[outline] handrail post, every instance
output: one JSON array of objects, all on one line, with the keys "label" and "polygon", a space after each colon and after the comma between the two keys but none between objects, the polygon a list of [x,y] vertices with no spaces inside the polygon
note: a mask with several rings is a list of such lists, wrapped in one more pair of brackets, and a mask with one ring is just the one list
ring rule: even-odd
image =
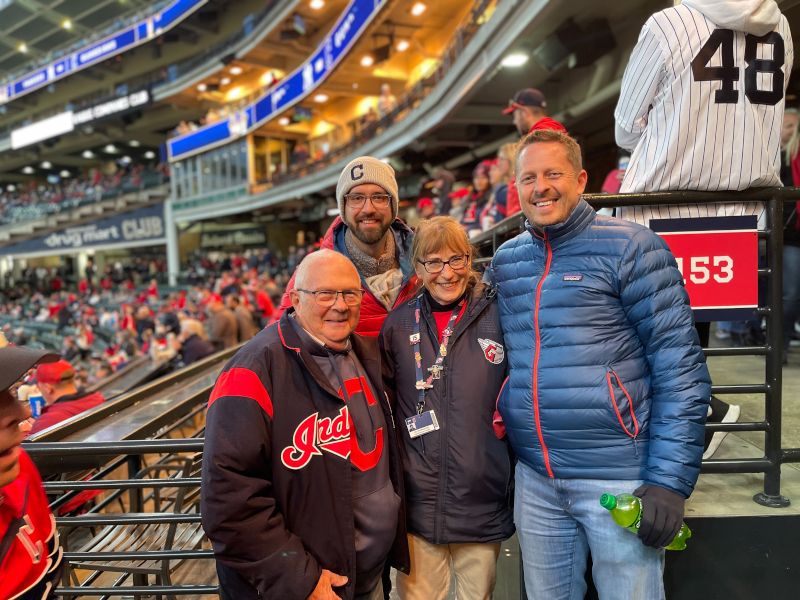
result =
[{"label": "handrail post", "polygon": [[766,365],[765,419],[768,425],[765,431],[765,456],[772,466],[765,472],[764,483],[764,491],[756,494],[753,498],[756,503],[773,508],[782,508],[790,505],[790,500],[781,495],[781,443],[783,337],[782,285],[783,221],[783,205],[782,196],[775,194],[768,201],[768,225],[769,231],[767,239],[768,287],[767,342]]}]

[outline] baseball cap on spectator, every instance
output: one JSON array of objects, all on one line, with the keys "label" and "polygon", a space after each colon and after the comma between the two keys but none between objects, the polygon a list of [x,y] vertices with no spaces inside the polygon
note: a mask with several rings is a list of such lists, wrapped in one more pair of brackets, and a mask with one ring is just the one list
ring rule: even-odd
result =
[{"label": "baseball cap on spectator", "polygon": [[531,107],[546,108],[547,104],[544,94],[540,90],[533,88],[526,88],[516,92],[512,99],[510,99],[507,107],[502,112],[506,115],[513,113],[515,109],[523,107]]},{"label": "baseball cap on spectator", "polygon": [[418,200],[417,205],[417,211],[427,208],[433,207],[434,205],[433,199],[429,197],[423,197]]},{"label": "baseball cap on spectator", "polygon": [[75,369],[68,361],[61,359],[56,362],[41,364],[37,366],[35,374],[35,379],[37,383],[58,384],[71,379],[75,377]]},{"label": "baseball cap on spectator", "polygon": [[0,390],[6,390],[16,382],[30,369],[37,365],[38,363],[47,362],[51,363],[60,359],[58,354],[44,350],[13,346],[0,348],[0,363],[3,367],[0,371]]}]

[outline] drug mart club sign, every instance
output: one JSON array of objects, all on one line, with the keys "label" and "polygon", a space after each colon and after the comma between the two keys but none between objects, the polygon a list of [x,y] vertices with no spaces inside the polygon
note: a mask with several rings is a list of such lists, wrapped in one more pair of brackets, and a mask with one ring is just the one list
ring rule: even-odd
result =
[{"label": "drug mart club sign", "polygon": [[756,216],[724,216],[700,218],[651,220],[650,227],[662,237],[672,252],[681,271],[696,321],[729,320],[745,320],[751,318],[758,305],[758,237]]}]

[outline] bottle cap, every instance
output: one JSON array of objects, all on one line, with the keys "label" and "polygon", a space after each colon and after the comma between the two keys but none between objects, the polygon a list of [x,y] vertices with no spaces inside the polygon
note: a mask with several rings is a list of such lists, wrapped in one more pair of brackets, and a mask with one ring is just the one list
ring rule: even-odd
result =
[{"label": "bottle cap", "polygon": [[605,493],[600,496],[600,504],[606,509],[610,511],[617,507],[617,501],[616,496],[611,494]]}]

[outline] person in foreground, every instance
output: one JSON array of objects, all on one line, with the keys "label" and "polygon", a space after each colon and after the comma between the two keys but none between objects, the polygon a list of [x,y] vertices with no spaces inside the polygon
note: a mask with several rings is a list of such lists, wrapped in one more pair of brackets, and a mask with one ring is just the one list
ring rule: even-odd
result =
[{"label": "person in foreground", "polygon": [[[601,598],[663,598],[663,550],[681,526],[685,504],[699,476],[710,381],[681,277],[671,252],[656,234],[642,226],[597,214],[581,197],[587,181],[578,144],[562,131],[532,131],[518,146],[516,158],[517,185],[528,229],[497,249],[490,271],[497,287],[501,322],[509,359],[509,381],[498,402],[512,447],[520,460],[516,469],[515,520],[521,547],[527,593],[532,600],[576,600],[584,598],[587,554],[592,553],[594,581]],[[615,524],[598,500],[602,493],[633,493],[642,499],[643,511],[639,539]]]},{"label": "person in foreground", "polygon": [[57,529],[44,492],[40,475],[27,453],[20,447],[25,435],[23,425],[30,416],[30,407],[17,400],[15,386],[30,369],[41,363],[54,363],[61,356],[42,350],[11,346],[0,348],[0,450],[0,598],[18,600],[42,600],[52,598],[63,567],[63,554]]},{"label": "person in foreground", "polygon": [[386,563],[408,572],[408,551],[404,516],[402,471],[392,415],[382,384],[377,341],[353,334],[363,293],[358,272],[346,256],[332,250],[322,250],[309,254],[296,269],[291,309],[276,323],[263,330],[236,354],[219,376],[209,399],[203,466],[201,506],[204,526],[215,552],[222,597],[228,599],[279,598],[283,600],[383,599],[381,576]]},{"label": "person in foreground", "polygon": [[461,600],[490,600],[494,587],[499,544],[514,533],[509,495],[512,464],[507,443],[495,437],[492,421],[496,400],[506,376],[506,362],[494,290],[480,281],[472,266],[473,252],[465,230],[454,218],[436,217],[417,226],[411,255],[425,291],[389,314],[380,334],[385,384],[400,419],[412,572],[397,575],[398,592],[403,600],[444,600],[455,574],[455,596]]}]

